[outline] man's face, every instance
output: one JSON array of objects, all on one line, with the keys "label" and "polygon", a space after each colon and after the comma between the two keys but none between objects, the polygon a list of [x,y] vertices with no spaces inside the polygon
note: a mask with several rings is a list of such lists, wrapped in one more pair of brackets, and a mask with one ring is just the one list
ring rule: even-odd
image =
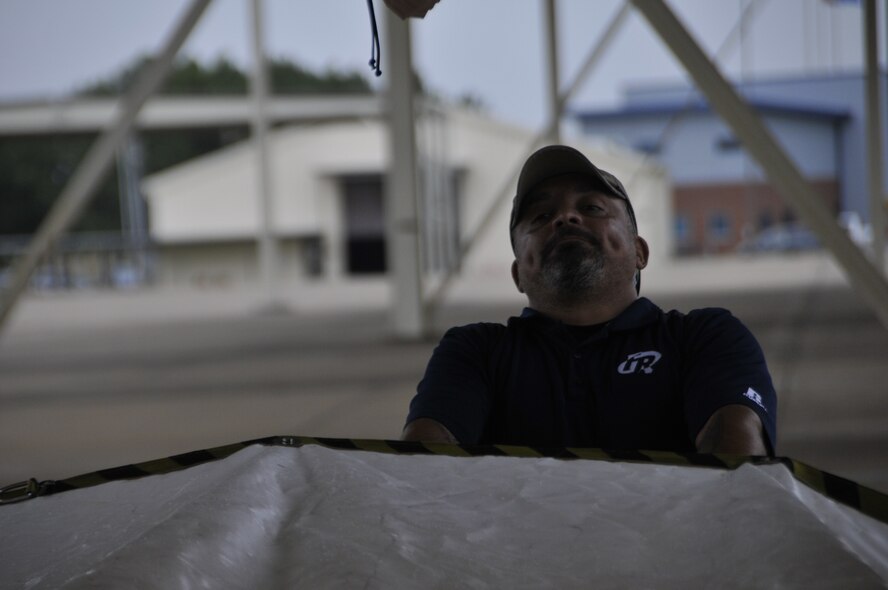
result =
[{"label": "man's face", "polygon": [[620,199],[601,192],[593,179],[579,174],[567,174],[543,181],[528,194],[519,222],[513,231],[514,247],[516,259],[513,265],[513,276],[519,291],[527,294],[531,304],[544,297],[569,303],[591,296],[623,296],[630,292],[635,297],[634,274],[646,265],[648,254],[647,244],[634,231],[624,202]]}]

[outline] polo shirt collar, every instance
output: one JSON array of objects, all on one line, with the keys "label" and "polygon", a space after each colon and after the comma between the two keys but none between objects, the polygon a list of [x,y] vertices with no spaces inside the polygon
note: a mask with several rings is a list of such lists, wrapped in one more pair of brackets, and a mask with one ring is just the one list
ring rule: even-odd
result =
[{"label": "polo shirt collar", "polygon": [[[639,297],[628,307],[616,317],[607,323],[609,331],[621,331],[634,329],[656,321],[658,317],[662,312],[659,307],[645,297]],[[522,312],[520,318],[522,320],[540,321],[545,323],[556,324],[561,323],[529,307],[525,307]]]}]

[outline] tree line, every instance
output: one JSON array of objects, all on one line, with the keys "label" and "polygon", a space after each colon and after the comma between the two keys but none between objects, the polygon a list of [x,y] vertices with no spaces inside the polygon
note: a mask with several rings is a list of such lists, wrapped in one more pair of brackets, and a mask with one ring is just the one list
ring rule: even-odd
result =
[{"label": "tree line", "polygon": [[[0,137],[0,235],[29,234],[35,231],[95,138],[96,134],[57,134],[49,136]],[[144,155],[144,173],[149,174],[242,140],[249,136],[249,127],[243,126],[182,130],[147,130],[140,132]],[[245,95],[249,87],[249,75],[225,58],[206,65],[186,57],[176,62],[160,91],[161,95]],[[269,79],[272,92],[278,95],[371,94],[372,90],[366,78],[358,72],[329,71],[317,73],[286,60],[272,59],[269,63]],[[121,228],[117,173],[115,169],[104,180],[90,205],[72,231],[115,231]],[[85,86],[75,95],[83,97],[114,97],[124,92],[149,61],[143,56],[114,75]]]}]

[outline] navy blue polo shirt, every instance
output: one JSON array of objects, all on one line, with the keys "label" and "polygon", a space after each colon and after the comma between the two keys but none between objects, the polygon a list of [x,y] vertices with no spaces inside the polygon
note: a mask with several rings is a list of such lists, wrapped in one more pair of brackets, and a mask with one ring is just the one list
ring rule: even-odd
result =
[{"label": "navy blue polo shirt", "polygon": [[776,396],[762,350],[750,331],[726,309],[698,309],[685,314],[675,311],[665,312],[646,298],[639,298],[609,323],[590,329],[576,329],[529,309],[506,324],[478,323],[449,329],[435,350],[411,405],[407,422],[424,417],[440,422],[463,444],[502,444],[660,450],[694,452],[696,436],[713,413],[727,404],[741,404],[757,412],[764,426],[769,450],[773,451],[776,438]]}]

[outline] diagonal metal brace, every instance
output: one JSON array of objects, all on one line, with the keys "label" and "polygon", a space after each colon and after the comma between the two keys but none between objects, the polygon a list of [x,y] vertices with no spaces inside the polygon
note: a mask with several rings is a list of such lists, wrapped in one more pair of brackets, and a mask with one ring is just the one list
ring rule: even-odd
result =
[{"label": "diagonal metal brace", "polygon": [[673,13],[662,0],[631,0],[632,4],[647,20],[691,76],[712,107],[724,120],[763,169],[769,179],[806,224],[814,231],[823,245],[830,250],[847,275],[851,283],[863,296],[884,326],[888,329],[888,281],[841,229],[826,206],[773,137],[762,121],[709,59]]},{"label": "diagonal metal brace", "polygon": [[162,49],[136,81],[130,92],[121,100],[120,113],[114,122],[92,145],[33,237],[24,256],[18,260],[13,268],[10,283],[0,294],[0,334],[13,307],[26,287],[31,276],[41,260],[65,231],[75,222],[94,194],[97,186],[113,162],[116,151],[126,138],[144,104],[157,89],[171,68],[174,58],[212,0],[193,0]]}]

